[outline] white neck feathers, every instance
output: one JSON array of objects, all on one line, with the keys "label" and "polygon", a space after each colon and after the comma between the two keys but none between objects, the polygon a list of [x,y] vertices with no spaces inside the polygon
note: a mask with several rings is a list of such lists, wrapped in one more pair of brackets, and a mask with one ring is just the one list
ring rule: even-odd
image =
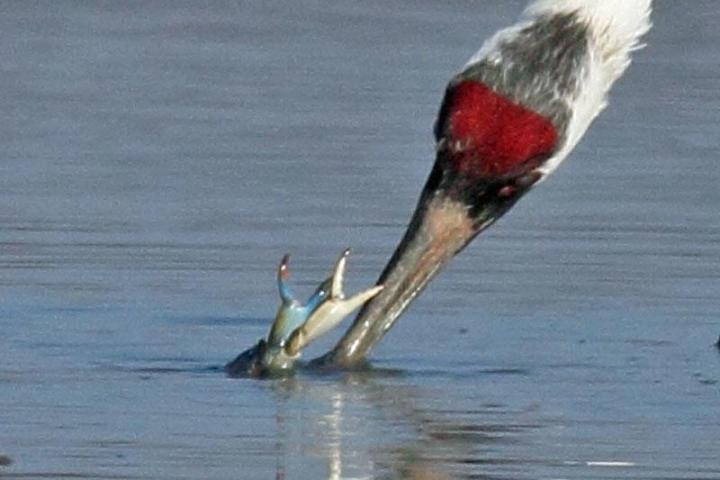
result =
[{"label": "white neck feathers", "polygon": [[611,82],[620,77],[630,63],[630,53],[642,46],[640,39],[651,27],[650,18],[651,4],[652,0],[537,0],[530,3],[525,12],[528,17],[569,13],[576,13],[590,28],[592,39],[598,54],[600,63],[604,63]]}]

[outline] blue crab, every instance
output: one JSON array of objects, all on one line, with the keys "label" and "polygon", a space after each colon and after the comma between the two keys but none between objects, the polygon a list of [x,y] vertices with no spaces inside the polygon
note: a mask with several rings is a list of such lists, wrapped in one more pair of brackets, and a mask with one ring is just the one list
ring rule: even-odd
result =
[{"label": "blue crab", "polygon": [[315,340],[338,326],[344,318],[381,292],[383,287],[379,285],[365,290],[347,299],[343,290],[344,276],[350,249],[346,249],[340,255],[330,276],[319,284],[315,291],[305,303],[298,300],[288,283],[289,275],[289,255],[285,255],[279,265],[277,275],[278,287],[281,303],[268,335],[251,348],[245,351],[225,366],[225,371],[232,376],[242,376],[261,377],[286,374],[292,372],[301,356],[302,350]]}]

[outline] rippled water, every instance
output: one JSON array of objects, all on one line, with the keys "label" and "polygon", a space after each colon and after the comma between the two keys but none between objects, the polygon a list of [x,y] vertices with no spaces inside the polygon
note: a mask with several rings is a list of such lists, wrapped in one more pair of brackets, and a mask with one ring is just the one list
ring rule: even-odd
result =
[{"label": "rippled water", "polygon": [[[220,366],[265,333],[277,304],[273,271],[282,253],[293,252],[294,281],[308,293],[346,245],[354,248],[348,280],[351,291],[372,283],[400,237],[432,162],[431,126],[446,81],[492,31],[515,20],[522,2],[365,2],[214,2],[208,10],[192,3],[6,2],[0,9],[0,329],[0,478],[184,479],[370,479],[410,478],[421,479],[720,479],[720,353],[713,345],[720,334],[720,167],[720,95],[720,5],[710,0],[657,1],[654,31],[604,113],[570,161],[472,246],[433,284],[373,353],[373,371],[322,376],[305,373],[282,382],[226,379]],[[312,351],[317,355],[332,344],[330,338]]]}]

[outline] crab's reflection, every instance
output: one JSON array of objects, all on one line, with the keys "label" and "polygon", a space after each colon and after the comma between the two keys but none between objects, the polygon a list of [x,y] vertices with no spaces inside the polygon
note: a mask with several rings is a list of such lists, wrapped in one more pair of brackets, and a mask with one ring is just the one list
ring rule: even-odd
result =
[{"label": "crab's reflection", "polygon": [[[471,415],[468,423],[457,422],[456,417],[467,419],[468,415],[454,415],[432,401],[440,392],[410,384],[402,373],[369,370],[340,374],[330,378],[304,375],[273,382],[272,388],[277,396],[277,478],[295,478],[297,456],[320,458],[326,465],[326,478],[330,480],[351,479],[381,479],[442,480],[461,478],[487,479],[500,478],[477,471],[477,465],[490,461],[488,450],[503,443],[511,442],[519,427],[510,425],[505,428],[495,422],[483,424]],[[428,403],[436,407],[422,408],[422,403]]]}]

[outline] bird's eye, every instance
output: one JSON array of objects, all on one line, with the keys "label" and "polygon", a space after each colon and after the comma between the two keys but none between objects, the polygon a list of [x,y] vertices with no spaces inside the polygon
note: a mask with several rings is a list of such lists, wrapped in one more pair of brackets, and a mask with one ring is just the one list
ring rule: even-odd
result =
[{"label": "bird's eye", "polygon": [[516,193],[517,189],[515,186],[511,185],[506,185],[499,189],[498,194],[497,194],[499,198],[508,198],[512,196]]}]

